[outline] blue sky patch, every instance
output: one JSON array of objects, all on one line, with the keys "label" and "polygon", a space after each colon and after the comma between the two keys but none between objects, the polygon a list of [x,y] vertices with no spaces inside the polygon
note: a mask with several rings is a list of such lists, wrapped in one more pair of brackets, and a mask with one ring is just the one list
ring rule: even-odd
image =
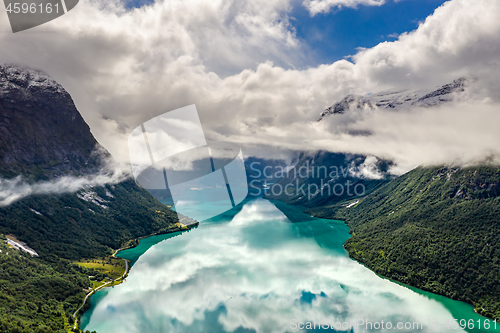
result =
[{"label": "blue sky patch", "polygon": [[355,9],[351,8],[334,9],[329,14],[318,14],[312,17],[306,9],[300,3],[296,4],[292,11],[289,15],[291,19],[290,21],[296,30],[297,37],[306,48],[307,66],[316,66],[320,64],[328,64],[355,54],[358,47],[370,48],[382,42],[396,40],[398,35],[404,32],[408,32],[416,29],[421,21],[433,13],[436,8],[443,4],[447,0],[403,0],[399,2],[390,0],[383,6],[359,6]]}]

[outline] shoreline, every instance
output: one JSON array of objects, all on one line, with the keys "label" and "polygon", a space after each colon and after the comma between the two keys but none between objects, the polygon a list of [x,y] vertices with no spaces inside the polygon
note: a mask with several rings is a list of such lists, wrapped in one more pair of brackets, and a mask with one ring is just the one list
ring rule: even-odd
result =
[{"label": "shoreline", "polygon": [[[361,262],[348,255],[349,258],[354,261],[361,264],[380,278],[401,286],[429,299],[442,304],[449,312],[452,317],[461,319],[475,317],[474,315],[480,316],[468,302],[458,301],[464,305],[452,303],[458,300],[436,293],[435,293],[409,285],[379,274]],[[345,220],[333,219],[335,221],[340,222],[347,226],[349,230],[351,229]],[[149,236],[141,237],[141,239],[148,238]],[[119,250],[115,250],[115,254],[118,254]],[[481,315],[480,318],[489,318]],[[84,322],[88,323],[87,317]],[[142,249],[137,252],[141,254]],[[347,255],[349,253],[345,250]],[[327,220],[332,220],[332,219],[324,219]],[[346,248],[342,245],[344,249]]]},{"label": "shoreline", "polygon": [[[409,289],[416,289],[422,292],[429,293],[439,296],[444,297],[450,300],[463,303],[471,306],[474,313],[484,318],[492,320],[499,320],[491,316],[485,315],[478,311],[477,311],[476,307],[473,303],[463,299],[459,298],[453,298],[446,294],[437,292],[430,290],[425,289],[421,287],[403,282],[396,279],[392,277],[384,275],[378,272],[373,268],[369,266],[365,263],[363,261],[359,260],[352,255],[352,251],[349,251],[345,246],[347,242],[343,246],[347,252],[350,259],[353,260],[362,265],[381,278],[392,282],[405,287]],[[343,221],[350,230],[352,230],[347,221]],[[351,235],[349,239],[353,236]]]},{"label": "shoreline", "polygon": [[313,218],[334,221],[340,221],[349,228],[349,237],[342,246],[350,259],[360,264],[375,274],[382,279],[384,279],[419,293],[429,293],[436,296],[443,297],[449,300],[463,303],[471,307],[472,312],[478,315],[482,318],[493,320],[499,320],[492,316],[488,316],[481,313],[472,302],[459,298],[453,298],[446,294],[433,291],[400,281],[392,277],[384,275],[378,272],[373,268],[369,266],[364,262],[359,260],[353,255],[353,251],[349,251],[346,247],[347,242],[352,238],[352,228],[346,219],[319,217],[305,211],[313,208],[296,205],[290,205],[281,200],[269,199],[263,198],[273,203],[278,202],[294,207],[304,214]]},{"label": "shoreline", "polygon": [[[422,288],[418,286],[406,283],[398,280],[392,277],[384,275],[378,272],[373,268],[369,266],[364,262],[359,260],[354,256],[352,251],[349,251],[346,247],[347,242],[352,236],[351,232],[353,229],[349,224],[348,220],[342,220],[330,218],[322,217],[317,217],[304,211],[312,208],[306,208],[303,212],[311,217],[325,219],[335,221],[341,221],[349,228],[350,232],[349,231],[350,236],[348,240],[343,244],[343,247],[347,253],[349,258],[353,260],[362,265],[375,274],[381,278],[392,282],[405,287],[411,290],[412,288],[425,293],[430,293],[439,296],[444,297],[450,300],[463,303],[471,306],[474,313],[484,318],[492,320],[496,320],[498,319],[491,316],[487,316],[478,311],[473,303],[459,298],[455,299],[443,293],[436,292]],[[302,209],[301,207],[298,208]]]},{"label": "shoreline", "polygon": [[139,244],[140,240],[155,236],[169,234],[179,232],[190,231],[190,230],[199,226],[199,222],[197,221],[189,225],[185,225],[183,224],[179,227],[174,229],[170,229],[143,236],[129,240],[128,242],[135,241],[137,242],[131,246],[122,247],[113,251],[115,252],[110,256],[124,260],[125,264],[125,269],[124,274],[120,277],[116,279],[110,281],[98,287],[93,289],[87,293],[82,303],[72,316],[74,321],[73,329],[76,329],[81,323],[81,317],[86,311],[81,312],[80,316],[77,315],[84,307],[88,299],[94,294],[98,291],[104,288],[113,287],[120,284],[124,282],[129,273],[131,269],[131,265],[129,264],[129,260],[116,256],[119,252],[137,247]]}]

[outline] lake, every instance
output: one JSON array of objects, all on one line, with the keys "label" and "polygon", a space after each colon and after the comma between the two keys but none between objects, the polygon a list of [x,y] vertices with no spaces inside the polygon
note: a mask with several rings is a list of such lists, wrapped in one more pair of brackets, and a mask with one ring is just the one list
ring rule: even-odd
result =
[{"label": "lake", "polygon": [[[134,261],[126,283],[100,291],[91,297],[91,308],[82,315],[82,328],[100,333],[199,332],[225,333],[272,332],[494,332],[494,322],[476,314],[470,305],[392,282],[377,275],[362,265],[350,259],[342,246],[349,237],[349,229],[343,222],[313,218],[290,206],[261,199],[253,199],[222,215],[202,222],[198,228],[183,233],[155,236],[142,240],[138,247],[120,252],[118,256]],[[461,320],[472,328],[463,331],[457,323]],[[484,324],[491,326],[484,330]]]}]

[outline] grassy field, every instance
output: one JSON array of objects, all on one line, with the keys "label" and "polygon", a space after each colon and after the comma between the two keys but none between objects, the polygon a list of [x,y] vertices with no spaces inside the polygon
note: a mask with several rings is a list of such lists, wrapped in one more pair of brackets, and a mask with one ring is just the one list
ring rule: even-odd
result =
[{"label": "grassy field", "polygon": [[[122,259],[113,257],[112,256],[99,259],[85,260],[77,262],[75,263],[81,266],[88,268],[93,269],[103,274],[104,276],[114,280],[120,277],[124,274],[125,270],[125,263]],[[100,285],[105,283],[101,281],[93,281],[94,287],[98,287]],[[110,281],[106,279],[106,281]]]}]

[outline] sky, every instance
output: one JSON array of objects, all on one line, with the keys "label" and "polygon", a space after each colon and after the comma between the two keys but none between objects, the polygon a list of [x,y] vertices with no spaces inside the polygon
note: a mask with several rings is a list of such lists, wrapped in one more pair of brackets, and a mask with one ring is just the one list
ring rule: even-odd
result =
[{"label": "sky", "polygon": [[[374,6],[358,5],[354,7],[345,6],[317,13],[311,13],[302,1],[292,1],[288,12],[289,29],[295,32],[296,39],[300,42],[304,53],[300,60],[292,63],[281,63],[282,66],[294,68],[304,68],[338,61],[353,55],[361,48],[371,48],[384,41],[394,41],[402,33],[413,30],[447,0],[407,0],[401,1],[389,0],[382,5]],[[154,4],[154,0],[124,0],[125,8],[132,9]],[[237,74],[238,68],[231,71],[225,68],[218,68],[217,73],[221,75]]]},{"label": "sky", "polygon": [[[133,129],[154,116],[195,103],[207,136],[211,140],[232,142],[244,147],[246,156],[285,157],[291,152],[323,150],[364,154],[394,161],[394,173],[400,174],[416,166],[447,163],[468,164],[500,156],[496,126],[499,120],[500,28],[500,2],[496,0],[452,0],[447,2],[422,0],[260,0],[176,0],[152,2],[135,8],[117,0],[82,0],[71,12],[42,26],[12,35],[4,10],[0,12],[0,62],[18,64],[45,71],[67,89],[95,137],[120,162],[128,162],[127,137]],[[411,109],[396,113],[379,110],[336,117],[317,123],[318,116],[325,109],[349,94],[364,94],[388,89],[429,88],[448,83],[462,76],[473,76],[477,82],[460,100],[436,109]]]},{"label": "sky", "polygon": [[305,66],[315,66],[340,60],[357,53],[357,48],[371,48],[384,41],[394,41],[402,33],[414,30],[445,1],[441,0],[413,0],[397,1],[391,0],[381,6],[359,6],[355,8],[348,8],[337,9],[324,13],[319,13],[313,16],[300,2],[295,4],[290,15],[291,23],[296,31],[297,37],[308,49]]}]

